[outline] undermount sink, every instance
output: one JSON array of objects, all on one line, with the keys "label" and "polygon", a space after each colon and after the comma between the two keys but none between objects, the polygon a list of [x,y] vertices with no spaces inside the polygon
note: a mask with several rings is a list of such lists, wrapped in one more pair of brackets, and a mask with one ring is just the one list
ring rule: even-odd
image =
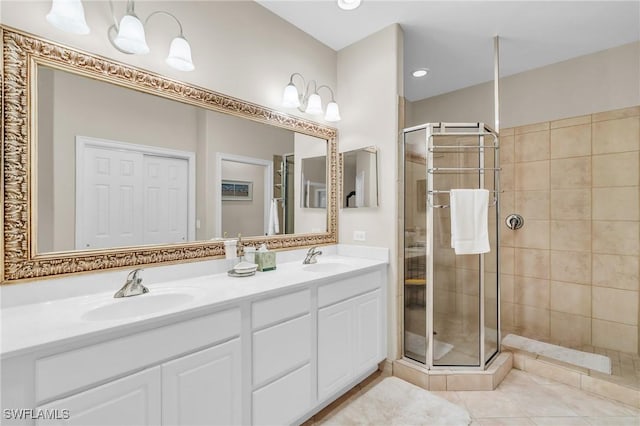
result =
[{"label": "undermount sink", "polygon": [[188,293],[183,290],[167,291],[155,291],[152,289],[149,293],[123,298],[113,298],[102,304],[89,310],[82,315],[82,319],[90,321],[104,321],[131,318],[160,312],[172,309],[188,303],[194,300],[194,295]]},{"label": "undermount sink", "polygon": [[314,272],[339,272],[347,270],[348,268],[347,264],[336,262],[319,262],[319,263],[303,265],[303,271]]}]

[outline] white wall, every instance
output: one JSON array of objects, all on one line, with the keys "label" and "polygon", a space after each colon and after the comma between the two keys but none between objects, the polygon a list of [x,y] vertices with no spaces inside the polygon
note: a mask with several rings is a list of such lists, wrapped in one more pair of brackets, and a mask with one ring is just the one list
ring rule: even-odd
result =
[{"label": "white wall", "polygon": [[[557,63],[500,79],[500,127],[505,128],[633,106],[640,104],[640,41]],[[407,104],[407,126],[430,122],[470,122],[483,121],[493,126],[494,120],[493,105],[493,83],[489,82]]]},{"label": "white wall", "polygon": [[[175,25],[168,17],[161,15],[152,18],[147,27],[147,41],[151,51],[148,55],[127,55],[119,52],[108,42],[107,29],[113,22],[107,0],[83,1],[86,17],[91,33],[83,36],[65,33],[51,26],[45,19],[51,5],[50,1],[3,0],[0,4],[0,15],[2,23],[63,44],[156,72],[168,77],[198,85],[212,90],[280,110],[281,95],[291,73],[298,72],[311,79],[336,88],[336,52],[316,40],[253,1],[158,1],[136,0],[136,12],[143,20],[154,10],[165,10],[177,15],[184,28],[184,34],[191,45],[195,72],[181,72],[170,68],[164,61],[171,39],[177,35],[174,31]],[[125,10],[125,1],[115,1],[116,14],[121,17]],[[303,115],[294,109],[287,113]]]},{"label": "white wall", "polygon": [[[340,151],[347,151],[373,145],[379,148],[379,208],[341,209],[339,217],[339,242],[386,247],[390,248],[391,261],[388,278],[388,317],[389,321],[388,352],[390,360],[397,357],[397,314],[398,310],[397,269],[395,262],[397,255],[397,205],[398,179],[397,166],[399,115],[399,97],[402,93],[402,70],[403,34],[399,25],[392,25],[338,52],[338,95],[343,121],[339,122],[340,142]],[[352,239],[355,230],[366,232],[366,242],[357,242]]]},{"label": "white wall", "polygon": [[229,180],[248,181],[253,183],[253,195],[251,200],[242,201],[228,200],[222,201],[221,216],[222,214],[222,233],[226,232],[228,236],[234,238],[239,234],[246,236],[258,236],[264,234],[264,218],[265,214],[264,197],[264,166],[226,161],[222,161],[222,180]]}]

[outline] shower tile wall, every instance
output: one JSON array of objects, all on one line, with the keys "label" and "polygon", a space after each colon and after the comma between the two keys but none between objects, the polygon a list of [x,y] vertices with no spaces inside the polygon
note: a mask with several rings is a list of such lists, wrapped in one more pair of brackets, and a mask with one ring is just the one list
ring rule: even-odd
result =
[{"label": "shower tile wall", "polygon": [[640,107],[625,109],[501,130],[502,197],[501,216],[517,212],[525,218],[525,226],[516,232],[501,227],[501,285],[503,330],[572,347],[588,345],[638,354],[640,222]]}]

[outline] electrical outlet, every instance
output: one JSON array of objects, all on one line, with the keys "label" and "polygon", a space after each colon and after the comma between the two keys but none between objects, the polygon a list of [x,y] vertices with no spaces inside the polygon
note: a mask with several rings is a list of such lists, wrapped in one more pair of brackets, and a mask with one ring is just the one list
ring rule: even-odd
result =
[{"label": "electrical outlet", "polygon": [[364,231],[354,231],[353,234],[353,240],[356,241],[366,241],[366,232]]}]

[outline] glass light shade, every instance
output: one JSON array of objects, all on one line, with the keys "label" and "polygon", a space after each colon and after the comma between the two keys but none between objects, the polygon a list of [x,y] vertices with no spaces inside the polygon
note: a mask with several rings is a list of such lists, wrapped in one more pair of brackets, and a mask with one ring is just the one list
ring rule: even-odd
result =
[{"label": "glass light shade", "polygon": [[148,53],[150,49],[146,43],[144,28],[140,20],[135,15],[125,15],[120,22],[118,34],[113,41],[121,50],[133,54],[144,54]]},{"label": "glass light shade", "polygon": [[172,40],[170,47],[169,54],[165,62],[170,66],[181,71],[191,71],[195,69],[191,56],[191,49],[187,40],[182,37],[177,37]]},{"label": "glass light shade", "polygon": [[311,114],[321,114],[323,113],[322,109],[321,100],[320,96],[316,93],[312,93],[309,97],[307,105],[305,112]]},{"label": "glass light shade", "polygon": [[53,0],[50,12],[46,16],[46,20],[55,27],[64,31],[76,34],[88,34],[90,31],[85,19],[84,10],[81,0]]},{"label": "glass light shade", "polygon": [[296,87],[291,83],[285,87],[283,94],[282,106],[289,108],[296,108],[300,106],[299,94]]},{"label": "glass light shade", "polygon": [[325,116],[325,120],[329,122],[336,122],[341,120],[341,117],[340,117],[338,104],[334,101],[331,101],[327,106],[327,108]]}]

